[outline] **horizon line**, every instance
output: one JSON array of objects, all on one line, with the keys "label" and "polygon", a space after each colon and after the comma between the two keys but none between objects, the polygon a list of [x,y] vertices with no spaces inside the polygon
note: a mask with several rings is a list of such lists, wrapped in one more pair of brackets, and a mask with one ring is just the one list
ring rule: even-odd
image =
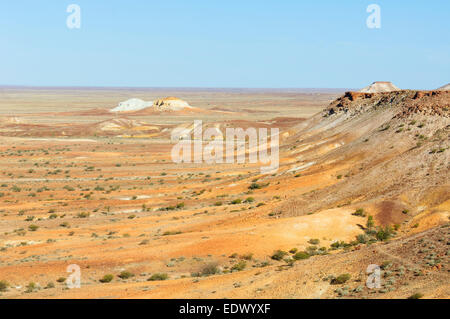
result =
[{"label": "horizon line", "polygon": [[166,86],[100,86],[66,85],[16,85],[0,84],[0,88],[20,88],[43,89],[47,88],[62,89],[79,89],[77,88],[86,89],[176,89],[191,90],[202,89],[215,90],[213,89],[222,90],[289,90],[343,90],[341,91],[348,90],[356,88],[322,87],[226,87],[190,86],[172,86],[174,87]]}]

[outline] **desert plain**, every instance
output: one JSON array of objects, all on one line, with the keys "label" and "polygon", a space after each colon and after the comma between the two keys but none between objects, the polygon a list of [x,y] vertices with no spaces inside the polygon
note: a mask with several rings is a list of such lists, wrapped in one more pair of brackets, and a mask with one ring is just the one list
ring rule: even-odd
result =
[{"label": "desert plain", "polygon": [[[449,298],[450,212],[449,164],[450,92],[445,90],[425,91],[403,90],[371,93],[340,89],[243,89],[45,88],[1,87],[0,93],[0,298],[445,298]],[[196,120],[202,120],[206,127],[279,128],[279,169],[270,174],[261,174],[259,163],[173,163],[171,132],[176,127],[188,128]],[[188,102],[192,109],[179,111],[141,111],[120,113],[109,112],[121,102],[134,97],[149,101],[173,96]],[[80,288],[68,287],[70,264],[80,267]],[[369,265],[379,266],[379,285],[372,287],[367,284]]]}]

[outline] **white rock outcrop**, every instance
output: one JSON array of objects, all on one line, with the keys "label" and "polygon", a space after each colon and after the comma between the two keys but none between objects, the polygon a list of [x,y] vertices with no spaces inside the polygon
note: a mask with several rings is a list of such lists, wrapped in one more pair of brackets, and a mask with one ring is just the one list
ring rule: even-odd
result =
[{"label": "white rock outcrop", "polygon": [[115,108],[110,111],[112,112],[125,112],[136,111],[150,107],[153,105],[153,101],[149,102],[137,98],[133,98],[126,101],[118,103],[120,104]]},{"label": "white rock outcrop", "polygon": [[110,110],[110,112],[117,113],[130,112],[142,110],[147,108],[151,108],[156,111],[177,111],[185,109],[190,109],[192,108],[187,102],[175,97],[168,97],[166,98],[158,99],[154,101],[145,101],[137,98],[133,98],[123,102],[119,103],[119,105],[113,109]]}]

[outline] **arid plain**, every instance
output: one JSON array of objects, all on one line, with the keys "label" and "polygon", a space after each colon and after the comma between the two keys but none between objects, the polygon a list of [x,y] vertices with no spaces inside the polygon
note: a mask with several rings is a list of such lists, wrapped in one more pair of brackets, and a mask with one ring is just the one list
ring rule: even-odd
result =
[{"label": "arid plain", "polygon": [[[343,90],[158,89],[46,88],[2,87],[0,93],[0,295],[4,298],[414,298],[448,298],[450,294],[449,276],[450,212],[449,163],[450,91],[398,91],[382,93],[347,93]],[[207,126],[222,129],[229,127],[280,128],[280,168],[272,174],[260,174],[260,164],[177,164],[171,160],[171,130],[189,125],[200,119]],[[141,111],[122,113],[109,112],[121,102],[134,97],[148,101],[171,96],[187,101],[193,108],[186,111]],[[381,286],[371,289],[366,285],[368,265],[381,266]],[[69,289],[67,266],[77,264],[81,271],[81,287]]]}]

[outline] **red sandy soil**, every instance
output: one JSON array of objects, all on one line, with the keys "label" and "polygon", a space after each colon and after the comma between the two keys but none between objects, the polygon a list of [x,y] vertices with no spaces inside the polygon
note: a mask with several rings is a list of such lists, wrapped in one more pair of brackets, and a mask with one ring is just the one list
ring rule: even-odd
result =
[{"label": "red sandy soil", "polygon": [[[9,284],[1,294],[2,298],[406,298],[417,292],[428,298],[449,298],[448,252],[450,199],[449,176],[449,111],[450,91],[398,91],[387,93],[347,93],[317,114],[307,119],[297,116],[261,120],[237,119],[232,121],[219,118],[206,124],[239,127],[280,127],[280,169],[272,175],[260,175],[260,164],[176,164],[171,161],[170,131],[176,124],[157,125],[132,118],[118,121],[122,124],[116,131],[101,131],[101,123],[45,125],[4,122],[0,123],[0,215],[0,278]],[[382,287],[373,291],[365,286],[366,269],[369,264],[383,265]],[[356,236],[368,234],[379,227],[394,227],[390,239],[367,243],[355,241]],[[69,276],[66,269],[72,263],[81,267],[82,284],[80,289],[68,289],[63,280]],[[293,260],[292,248],[309,253],[309,259]],[[351,277],[346,283],[336,284],[332,279],[347,272]],[[167,273],[167,281],[147,281],[155,273]],[[277,249],[287,252],[280,261],[270,258]],[[103,284],[100,280],[106,273],[114,276],[111,282]],[[134,276],[123,279],[117,277],[125,269]],[[374,217],[374,227],[366,226],[369,215]],[[363,217],[354,213],[359,209],[363,209]],[[55,286],[44,289],[50,281]]]}]

